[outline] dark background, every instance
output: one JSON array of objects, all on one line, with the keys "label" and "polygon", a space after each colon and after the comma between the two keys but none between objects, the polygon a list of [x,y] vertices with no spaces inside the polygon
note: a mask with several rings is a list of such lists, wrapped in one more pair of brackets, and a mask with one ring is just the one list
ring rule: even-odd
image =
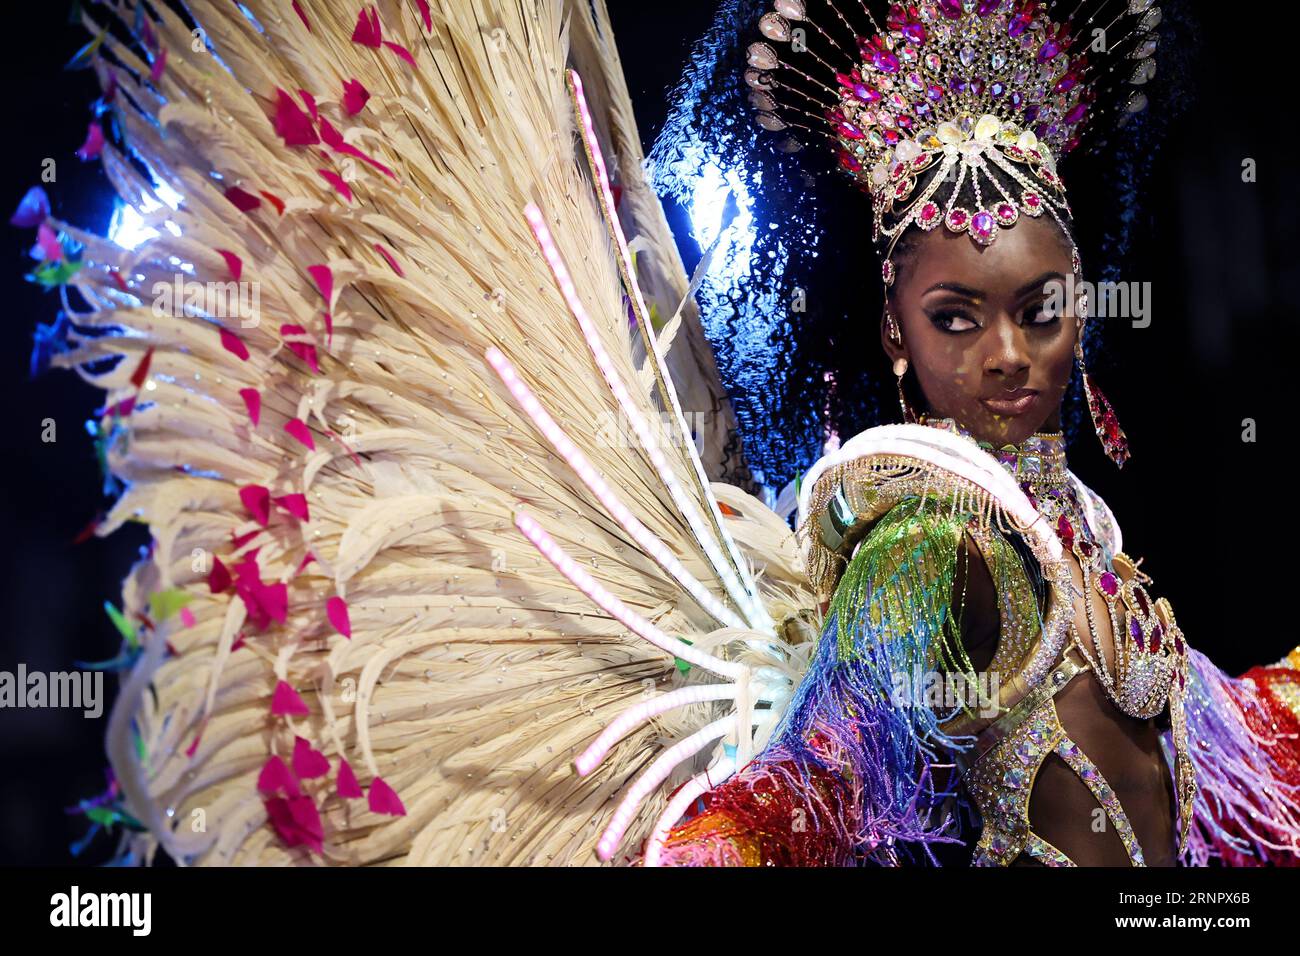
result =
[{"label": "dark background", "polygon": [[[1072,468],[1112,506],[1124,529],[1126,548],[1156,580],[1155,594],[1168,596],[1190,641],[1231,674],[1278,658],[1299,640],[1292,618],[1291,527],[1293,399],[1300,276],[1296,253],[1300,196],[1286,88],[1269,71],[1294,29],[1283,6],[1269,10],[1269,36],[1244,36],[1223,5],[1204,3],[1203,40],[1191,84],[1195,92],[1154,161],[1125,277],[1153,283],[1153,322],[1144,330],[1117,323],[1109,348],[1118,359],[1102,382],[1129,436],[1134,458],[1118,473],[1087,436],[1071,449]],[[92,442],[83,426],[100,396],[69,373],[29,376],[32,329],[56,315],[58,297],[22,280],[32,232],[5,226],[0,249],[0,287],[7,301],[0,379],[9,426],[3,482],[4,547],[0,551],[0,603],[7,631],[0,645],[0,669],[58,670],[116,655],[119,641],[103,610],[145,537],[135,529],[74,545],[77,534],[105,507]],[[2,65],[8,110],[3,154],[5,218],[38,177],[45,157],[57,160],[57,181],[45,184],[57,216],[101,233],[108,227],[112,197],[98,165],[76,160],[97,91],[92,74],[61,69],[87,38],[67,22],[66,4],[46,0],[14,10]],[[0,863],[70,863],[69,845],[84,834],[85,821],[63,809],[103,788],[102,719],[91,722],[72,710],[0,710]],[[666,93],[676,83],[693,41],[710,24],[712,4],[699,0],[654,3],[608,0],[646,151],[667,112]],[[690,270],[699,256],[680,209],[668,210]],[[1257,160],[1257,182],[1243,184],[1240,169],[1245,158]],[[81,859],[99,863],[107,857],[108,842],[100,840]],[[1258,442],[1242,442],[1242,420],[1257,422]],[[57,442],[42,443],[42,421],[56,421]]]}]

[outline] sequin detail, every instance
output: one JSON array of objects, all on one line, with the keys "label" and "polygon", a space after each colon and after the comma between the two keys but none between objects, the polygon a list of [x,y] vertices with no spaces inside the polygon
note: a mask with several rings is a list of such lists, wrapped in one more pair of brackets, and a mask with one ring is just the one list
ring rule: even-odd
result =
[{"label": "sequin detail", "polygon": [[980,866],[1008,866],[1024,852],[1050,866],[1075,866],[1066,854],[1032,831],[1029,819],[1029,805],[1037,775],[1046,759],[1055,753],[1070,767],[1102,806],[1125,847],[1132,866],[1145,867],[1142,851],[1121,803],[1093,761],[1089,759],[1064,730],[1055,707],[1054,696],[1069,683],[1072,677],[1088,668],[1059,668],[1032,696],[1025,699],[1025,716],[1014,710],[1008,717],[1012,723],[1000,722],[1001,739],[973,762],[964,774],[964,782],[983,819],[983,828],[972,864]]}]

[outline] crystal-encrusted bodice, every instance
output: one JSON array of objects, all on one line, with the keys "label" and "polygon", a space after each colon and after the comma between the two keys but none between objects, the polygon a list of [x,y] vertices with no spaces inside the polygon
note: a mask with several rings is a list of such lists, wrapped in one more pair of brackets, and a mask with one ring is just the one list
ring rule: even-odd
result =
[{"label": "crystal-encrusted bodice", "polygon": [[[974,747],[959,757],[965,785],[983,819],[983,828],[973,861],[975,865],[1009,865],[1023,853],[1053,867],[1075,865],[1067,855],[1034,832],[1029,821],[1029,804],[1038,772],[1052,754],[1061,758],[1090,790],[1122,840],[1132,866],[1145,866],[1142,850],[1120,801],[1096,765],[1063,728],[1055,703],[1058,694],[1078,675],[1091,669],[1112,701],[1124,712],[1138,718],[1157,717],[1169,709],[1172,750],[1164,755],[1174,768],[1179,811],[1179,846],[1187,840],[1196,787],[1187,745],[1183,700],[1187,665],[1186,648],[1167,601],[1152,601],[1145,587],[1151,580],[1119,548],[1120,536],[1108,508],[1070,472],[1066,464],[1063,435],[1038,433],[1019,445],[999,447],[978,443],[1007,469],[1079,564],[1086,595],[1092,588],[1101,594],[1110,616],[1114,665],[1107,667],[1089,598],[1084,600],[1089,633],[1072,623],[1070,641],[1048,674],[977,735]],[[999,581],[1002,632],[1010,626],[1017,645],[1023,642],[1023,625],[1005,612],[1013,605]],[[947,418],[924,423],[971,438],[964,428]],[[994,661],[1006,667],[1006,658],[998,652]]]}]

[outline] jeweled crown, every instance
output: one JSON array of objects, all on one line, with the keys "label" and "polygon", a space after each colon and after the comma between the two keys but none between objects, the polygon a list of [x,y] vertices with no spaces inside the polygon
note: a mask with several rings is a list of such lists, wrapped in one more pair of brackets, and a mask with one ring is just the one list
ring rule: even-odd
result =
[{"label": "jeweled crown", "polygon": [[[882,30],[863,0],[857,2],[871,29],[857,30],[834,0],[826,0],[825,26],[808,16],[806,0],[774,0],[775,11],[764,14],[757,25],[767,40],[789,45],[784,59],[768,41],[749,45],[745,77],[760,126],[770,130],[798,129],[830,140],[837,148],[840,165],[872,196],[872,239],[884,247],[883,279],[889,285],[894,277],[889,252],[909,225],[929,231],[940,224],[985,245],[1023,216],[1071,214],[1056,165],[1108,111],[1119,126],[1148,104],[1141,87],[1154,76],[1155,29],[1162,16],[1151,0],[1074,0],[1073,11],[1058,21],[1051,14],[1060,4],[1021,0],[938,0],[917,5],[890,4]],[[957,201],[969,176],[976,208],[965,208]]]}]

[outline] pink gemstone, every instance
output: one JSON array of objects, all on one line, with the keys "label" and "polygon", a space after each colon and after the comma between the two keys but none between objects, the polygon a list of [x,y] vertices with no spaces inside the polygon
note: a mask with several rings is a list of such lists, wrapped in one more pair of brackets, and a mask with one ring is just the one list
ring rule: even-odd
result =
[{"label": "pink gemstone", "polygon": [[995,223],[992,215],[986,211],[979,211],[972,218],[970,225],[971,231],[980,238],[989,238],[993,233],[995,227]]},{"label": "pink gemstone", "polygon": [[1074,536],[1074,530],[1066,515],[1062,515],[1058,518],[1057,527],[1057,535],[1069,546],[1072,544]]},{"label": "pink gemstone", "polygon": [[1114,596],[1119,591],[1119,585],[1117,577],[1111,572],[1107,571],[1100,576],[1099,584],[1104,593],[1110,596]]}]

